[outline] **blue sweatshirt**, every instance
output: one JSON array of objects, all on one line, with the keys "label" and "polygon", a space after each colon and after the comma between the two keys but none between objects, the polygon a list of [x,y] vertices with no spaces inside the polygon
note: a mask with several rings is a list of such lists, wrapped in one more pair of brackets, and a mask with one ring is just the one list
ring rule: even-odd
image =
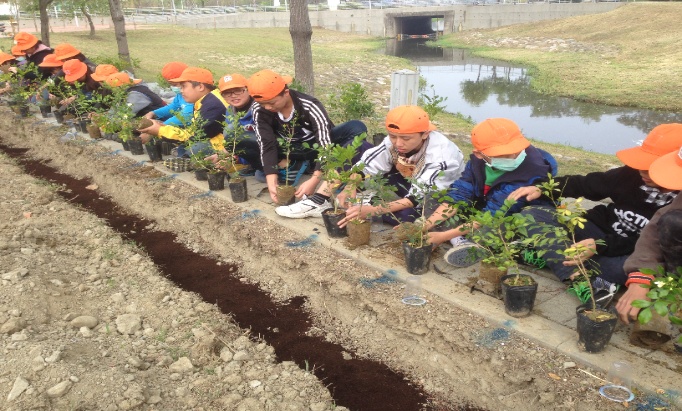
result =
[{"label": "blue sweatshirt", "polygon": [[[164,121],[164,125],[178,126],[181,127],[186,123],[190,122],[193,117],[194,105],[186,102],[182,97],[181,93],[177,93],[174,99],[167,105],[153,111],[157,118]],[[180,111],[182,117],[186,119],[184,123],[176,116],[172,113]]]}]

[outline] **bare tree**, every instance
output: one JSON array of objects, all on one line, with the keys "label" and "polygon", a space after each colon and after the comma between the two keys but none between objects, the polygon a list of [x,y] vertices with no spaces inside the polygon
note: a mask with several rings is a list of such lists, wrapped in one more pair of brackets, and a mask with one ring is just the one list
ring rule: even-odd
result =
[{"label": "bare tree", "polygon": [[121,60],[127,62],[128,66],[124,68],[133,72],[133,68],[128,45],[125,24],[125,18],[120,0],[108,0],[109,2],[110,12],[114,26],[116,39],[118,48],[118,54]]},{"label": "bare tree", "polygon": [[290,5],[290,29],[289,29],[293,44],[295,71],[295,78],[304,88],[307,94],[314,94],[314,80],[312,54],[311,44],[312,30],[308,12],[307,0],[291,0]]},{"label": "bare tree", "polygon": [[89,36],[91,37],[95,37],[95,27],[93,22],[92,17],[88,10],[88,8],[85,3],[82,3],[80,9],[83,14],[87,20],[90,28],[90,31]]},{"label": "bare tree", "polygon": [[39,0],[39,8],[41,27],[41,40],[45,45],[49,47],[50,43],[49,32],[49,17],[47,9],[54,0]]}]

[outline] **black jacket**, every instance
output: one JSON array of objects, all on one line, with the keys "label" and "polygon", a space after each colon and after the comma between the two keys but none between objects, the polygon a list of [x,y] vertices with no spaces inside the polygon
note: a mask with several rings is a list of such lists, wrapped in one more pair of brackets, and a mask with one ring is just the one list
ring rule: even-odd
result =
[{"label": "black jacket", "polygon": [[[296,121],[292,142],[293,146],[300,146],[304,143],[308,143],[312,146],[315,142],[324,147],[331,143],[331,130],[334,126],[321,102],[313,97],[294,90],[288,90],[294,105],[294,117]],[[256,135],[260,148],[264,174],[273,174],[277,172],[278,154],[278,138],[287,136],[287,122],[283,121],[279,114],[266,110],[256,102],[253,106],[253,116],[256,127]]]},{"label": "black jacket", "polygon": [[616,256],[631,254],[642,230],[661,206],[646,201],[649,196],[641,187],[644,183],[640,176],[639,171],[627,166],[623,166],[604,172],[595,172],[582,176],[577,175],[559,177],[555,180],[560,183],[559,189],[563,189],[563,197],[584,197],[589,200],[598,201],[610,199],[611,203],[598,205],[587,212],[585,218],[596,225],[606,233],[605,245],[597,245],[597,251],[599,255]]}]

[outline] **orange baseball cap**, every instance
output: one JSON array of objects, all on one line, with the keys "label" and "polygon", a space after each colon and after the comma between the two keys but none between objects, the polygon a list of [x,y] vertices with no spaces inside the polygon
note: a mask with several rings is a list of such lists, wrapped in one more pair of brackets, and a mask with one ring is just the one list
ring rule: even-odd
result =
[{"label": "orange baseball cap", "polygon": [[179,78],[184,70],[189,67],[185,63],[179,62],[169,62],[161,69],[161,74],[164,79],[168,81],[175,78]]},{"label": "orange baseball cap", "polygon": [[19,51],[24,51],[36,45],[38,41],[37,37],[29,33],[25,32],[18,32],[14,37],[14,43]]},{"label": "orange baseball cap", "polygon": [[15,59],[15,56],[12,55],[7,53],[1,52],[0,53],[0,65],[4,64],[7,62]]},{"label": "orange baseball cap", "polygon": [[285,89],[286,85],[292,82],[292,77],[288,76],[282,76],[275,72],[270,70],[262,70],[252,75],[248,80],[247,85],[249,94],[257,101],[265,101],[270,100],[280,94]]},{"label": "orange baseball cap", "polygon": [[651,130],[640,146],[618,151],[616,154],[621,161],[628,166],[638,170],[648,170],[652,163],[658,158],[675,150],[682,145],[682,124],[676,123],[660,125]]},{"label": "orange baseball cap", "polygon": [[236,88],[242,88],[247,87],[247,83],[248,83],[247,79],[243,76],[237,73],[229,74],[222,76],[219,80],[218,87],[221,92],[229,89]]},{"label": "orange baseball cap", "polygon": [[652,163],[649,169],[649,176],[659,186],[672,190],[682,190],[682,146],[680,148],[670,153],[663,155]]},{"label": "orange baseball cap", "polygon": [[193,81],[206,84],[214,84],[213,75],[209,70],[197,67],[189,67],[182,71],[181,75],[177,78],[173,78],[169,80],[173,82],[180,83],[188,81]]},{"label": "orange baseball cap", "polygon": [[72,83],[76,81],[86,74],[87,70],[87,64],[75,59],[64,62],[62,68],[64,72],[65,76],[65,80]]},{"label": "orange baseball cap", "polygon": [[387,114],[385,121],[386,129],[390,132],[403,134],[418,133],[435,130],[437,128],[430,122],[428,114],[421,107],[410,105],[403,105],[390,110]]},{"label": "orange baseball cap", "polygon": [[56,56],[53,54],[49,54],[44,57],[44,58],[42,62],[37,66],[42,67],[47,67],[49,68],[62,67],[64,63],[61,61],[56,59]]},{"label": "orange baseball cap", "polygon": [[141,83],[142,79],[131,79],[127,73],[123,72],[118,72],[108,76],[105,81],[109,86],[114,87],[119,87],[125,85],[137,84]]},{"label": "orange baseball cap", "polygon": [[530,146],[530,141],[523,136],[520,129],[513,121],[503,118],[492,118],[485,120],[474,127],[471,133],[471,139],[475,149],[490,157],[517,153]]},{"label": "orange baseball cap", "polygon": [[100,82],[105,81],[107,77],[120,71],[114,66],[109,64],[101,64],[96,67],[95,72],[91,76],[93,80]]},{"label": "orange baseball cap", "polygon": [[55,54],[57,59],[62,61],[66,59],[74,57],[82,52],[70,44],[66,43],[62,43],[64,44],[57,45],[54,50],[54,54]]},{"label": "orange baseball cap", "polygon": [[18,45],[16,45],[11,48],[11,54],[15,56],[25,56],[26,54],[25,52],[21,51]]}]

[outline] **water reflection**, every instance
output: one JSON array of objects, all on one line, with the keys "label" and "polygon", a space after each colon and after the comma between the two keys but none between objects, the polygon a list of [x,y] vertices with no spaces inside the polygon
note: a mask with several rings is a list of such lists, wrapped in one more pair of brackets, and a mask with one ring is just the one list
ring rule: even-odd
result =
[{"label": "water reflection", "polygon": [[427,82],[433,86],[436,94],[447,98],[447,111],[460,113],[472,117],[476,123],[490,117],[507,117],[516,121],[528,137],[544,141],[566,144],[594,151],[613,154],[618,150],[638,144],[652,128],[661,123],[682,122],[682,114],[658,111],[624,108],[581,102],[568,98],[546,96],[532,91],[529,85],[530,80],[526,69],[503,62],[471,56],[466,50],[430,48],[426,47],[421,40],[397,41],[392,40],[387,43],[386,53],[411,59]]}]

